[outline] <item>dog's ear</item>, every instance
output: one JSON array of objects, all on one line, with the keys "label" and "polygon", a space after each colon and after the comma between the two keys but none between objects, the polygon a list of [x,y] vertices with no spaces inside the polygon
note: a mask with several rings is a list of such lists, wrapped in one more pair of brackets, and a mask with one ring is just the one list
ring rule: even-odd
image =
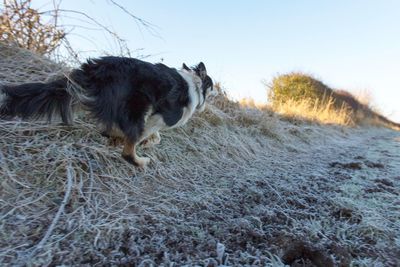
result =
[{"label": "dog's ear", "polygon": [[191,70],[184,62],[182,65],[182,69],[186,70],[187,71],[191,71]]},{"label": "dog's ear", "polygon": [[207,77],[207,73],[206,68],[203,62],[200,62],[195,68],[196,73],[202,80],[206,78]]}]

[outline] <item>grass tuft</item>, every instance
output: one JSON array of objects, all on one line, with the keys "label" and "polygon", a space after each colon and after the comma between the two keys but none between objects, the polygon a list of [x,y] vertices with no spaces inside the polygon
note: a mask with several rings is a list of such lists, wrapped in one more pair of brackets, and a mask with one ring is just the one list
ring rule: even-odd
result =
[{"label": "grass tuft", "polygon": [[330,97],[330,99],[322,103],[318,101],[313,101],[309,99],[296,100],[292,99],[280,102],[274,104],[272,109],[276,112],[282,115],[289,120],[300,120],[313,122],[325,124],[333,124],[347,126],[354,126],[353,113],[347,106],[342,106],[339,110],[335,106],[334,99]]}]

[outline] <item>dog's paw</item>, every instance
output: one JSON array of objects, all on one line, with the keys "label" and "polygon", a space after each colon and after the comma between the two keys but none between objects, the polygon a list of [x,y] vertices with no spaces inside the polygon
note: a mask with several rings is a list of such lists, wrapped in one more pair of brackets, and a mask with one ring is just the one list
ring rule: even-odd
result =
[{"label": "dog's paw", "polygon": [[144,140],[141,145],[142,148],[146,148],[144,149],[150,148],[160,143],[161,142],[155,142],[152,140]]},{"label": "dog's paw", "polygon": [[130,155],[126,155],[122,154],[122,158],[126,160],[129,163],[137,167],[144,168],[150,163],[150,158],[146,157],[138,157],[134,158],[134,157]]},{"label": "dog's paw", "polygon": [[146,157],[137,157],[135,163],[136,161],[137,166],[141,168],[145,168],[150,162],[150,158]]},{"label": "dog's paw", "polygon": [[161,138],[159,134],[157,133],[150,136],[141,143],[142,148],[149,148],[156,145],[160,144],[161,140]]}]

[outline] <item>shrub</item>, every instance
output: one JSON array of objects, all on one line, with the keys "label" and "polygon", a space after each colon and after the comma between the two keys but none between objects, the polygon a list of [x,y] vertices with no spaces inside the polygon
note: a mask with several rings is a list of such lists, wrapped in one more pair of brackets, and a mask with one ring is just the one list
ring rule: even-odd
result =
[{"label": "shrub", "polygon": [[28,49],[40,55],[49,54],[60,45],[61,41],[65,36],[65,32],[57,26],[57,13],[53,16],[52,21],[47,22],[43,22],[43,17],[39,11],[31,7],[31,0],[15,0],[17,1],[4,0],[3,4],[4,6],[0,13],[0,41],[4,42],[13,43],[22,48]]},{"label": "shrub", "polygon": [[308,75],[301,73],[290,73],[275,77],[272,82],[269,92],[269,99],[272,105],[280,104],[287,101],[301,101],[306,99],[309,101],[313,102],[317,101],[321,103],[329,100],[333,92],[334,91],[321,82],[314,78]]},{"label": "shrub", "polygon": [[345,125],[349,125],[353,123],[353,113],[356,109],[357,105],[350,93],[343,91],[335,91],[320,81],[308,75],[301,73],[290,73],[275,77],[272,82],[269,92],[269,97],[273,110],[287,117],[294,118],[303,118],[312,121]]}]

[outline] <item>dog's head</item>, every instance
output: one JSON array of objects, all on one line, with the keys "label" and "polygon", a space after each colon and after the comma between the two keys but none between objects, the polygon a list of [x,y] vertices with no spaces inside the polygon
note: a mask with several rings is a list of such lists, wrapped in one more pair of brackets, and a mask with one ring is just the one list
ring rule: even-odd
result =
[{"label": "dog's head", "polygon": [[195,75],[201,80],[201,84],[198,89],[201,96],[200,102],[197,108],[199,111],[203,111],[205,107],[205,102],[208,96],[214,93],[213,80],[207,75],[207,71],[205,66],[203,62],[200,62],[199,64],[194,67],[190,68],[184,63],[183,62],[182,69],[189,72],[190,72]]}]

